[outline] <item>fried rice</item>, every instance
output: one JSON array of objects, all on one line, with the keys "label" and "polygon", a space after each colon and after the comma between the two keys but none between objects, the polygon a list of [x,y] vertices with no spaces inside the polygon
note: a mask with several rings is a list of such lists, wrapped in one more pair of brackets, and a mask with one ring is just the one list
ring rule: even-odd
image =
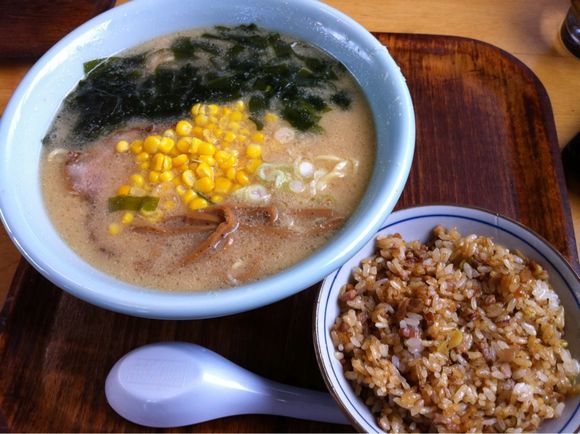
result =
[{"label": "fried rice", "polygon": [[544,269],[518,252],[513,252],[484,236],[471,235],[463,237],[457,230],[438,226],[433,230],[434,238],[428,245],[404,241],[399,234],[377,237],[377,254],[364,260],[353,272],[353,281],[342,288],[339,297],[341,311],[331,330],[337,358],[341,360],[346,378],[371,410],[382,430],[392,432],[484,432],[533,431],[546,419],[558,417],[563,411],[565,398],[580,392],[576,380],[580,365],[571,355],[563,338],[564,311]]}]

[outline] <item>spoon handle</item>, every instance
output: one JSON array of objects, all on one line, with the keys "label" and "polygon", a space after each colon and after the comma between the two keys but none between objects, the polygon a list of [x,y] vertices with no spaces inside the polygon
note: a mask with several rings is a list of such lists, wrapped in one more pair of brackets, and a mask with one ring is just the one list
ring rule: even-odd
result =
[{"label": "spoon handle", "polygon": [[269,381],[268,387],[269,391],[269,398],[263,401],[263,406],[262,411],[265,413],[323,422],[342,424],[351,424],[343,413],[342,413],[337,404],[328,393],[304,389],[279,383]]}]

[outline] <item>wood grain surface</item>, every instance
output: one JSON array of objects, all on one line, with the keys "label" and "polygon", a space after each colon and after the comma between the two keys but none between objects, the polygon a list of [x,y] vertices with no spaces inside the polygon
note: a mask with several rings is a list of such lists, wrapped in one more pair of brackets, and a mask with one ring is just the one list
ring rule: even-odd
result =
[{"label": "wood grain surface", "polygon": [[[163,321],[138,319],[102,310],[75,299],[52,285],[25,263],[21,263],[0,319],[0,430],[19,432],[138,432],[151,430],[124,421],[107,406],[103,389],[106,374],[118,358],[139,345],[164,340],[182,340],[207,346],[244,367],[274,380],[302,387],[324,389],[313,352],[311,330],[313,303],[318,287],[313,287],[285,300],[257,310],[224,318],[199,321]],[[462,38],[397,34],[379,34],[380,41],[388,46],[407,79],[417,115],[417,145],[412,170],[398,207],[437,202],[463,203],[487,208],[519,220],[544,236],[579,269],[551,108],[544,89],[534,75],[516,59],[487,44]],[[350,431],[351,427],[310,422],[271,416],[239,416],[174,430],[178,432],[297,432]]]}]

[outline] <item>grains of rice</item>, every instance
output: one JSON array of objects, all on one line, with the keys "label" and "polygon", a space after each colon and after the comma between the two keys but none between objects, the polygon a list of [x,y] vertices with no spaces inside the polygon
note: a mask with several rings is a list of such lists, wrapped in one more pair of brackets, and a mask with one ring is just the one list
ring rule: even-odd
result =
[{"label": "grains of rice", "polygon": [[340,298],[341,312],[334,324],[331,335],[346,376],[354,390],[371,409],[381,429],[394,432],[466,432],[531,431],[537,429],[543,419],[557,417],[562,414],[565,399],[580,392],[576,380],[580,365],[571,355],[563,338],[564,313],[558,297],[549,284],[547,273],[536,263],[493,242],[491,238],[474,235],[464,237],[455,229],[447,230],[439,226],[434,229],[434,239],[426,246],[417,241],[405,242],[398,234],[377,237],[377,253],[353,270],[353,281],[342,288]]}]

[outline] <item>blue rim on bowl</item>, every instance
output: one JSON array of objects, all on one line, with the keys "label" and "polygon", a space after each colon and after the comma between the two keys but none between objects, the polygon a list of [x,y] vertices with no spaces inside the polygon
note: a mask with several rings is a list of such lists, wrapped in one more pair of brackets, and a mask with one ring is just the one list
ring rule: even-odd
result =
[{"label": "blue rim on bowl", "polygon": [[[58,286],[79,298],[99,306],[123,313],[151,318],[184,319],[213,317],[245,311],[280,300],[312,285],[343,263],[369,239],[392,209],[401,193],[409,172],[414,151],[415,129],[412,102],[403,76],[385,48],[361,26],[345,15],[318,1],[226,0],[209,4],[199,1],[183,2],[179,0],[142,0],[127,3],[101,14],[68,35],[44,55],[23,79],[5,110],[0,126],[0,217],[13,241],[25,258],[41,273]],[[185,29],[223,24],[238,24],[250,22],[303,39],[329,52],[343,62],[358,81],[370,104],[376,129],[378,157],[368,190],[359,207],[343,229],[330,243],[306,260],[274,276],[229,290],[182,294],[158,292],[130,285],[110,277],[85,263],[61,240],[43,208],[38,172],[41,149],[40,141],[64,97],[82,77],[82,64],[89,60],[110,56],[124,49],[161,35]]]},{"label": "blue rim on bowl", "polygon": [[[480,208],[455,205],[428,205],[409,208],[392,213],[384,222],[375,235],[399,232],[406,241],[419,240],[425,242],[430,238],[432,229],[439,224],[448,227],[456,227],[464,235],[473,233],[492,237],[497,242],[509,248],[521,250],[525,255],[541,264],[548,272],[552,283],[565,309],[566,321],[566,340],[573,343],[570,347],[573,357],[580,358],[580,341],[580,329],[575,326],[580,318],[580,277],[562,255],[539,235],[514,220]],[[341,364],[335,356],[335,350],[330,335],[330,330],[339,312],[337,299],[340,289],[349,280],[352,270],[363,259],[374,254],[374,237],[360,251],[323,281],[314,309],[314,323],[313,332],[316,357],[327,387],[337,402],[359,432],[382,432],[370,411],[354,393],[349,383],[344,377]],[[562,417],[546,421],[540,426],[540,432],[576,432],[580,426],[580,395],[568,401]]]}]

